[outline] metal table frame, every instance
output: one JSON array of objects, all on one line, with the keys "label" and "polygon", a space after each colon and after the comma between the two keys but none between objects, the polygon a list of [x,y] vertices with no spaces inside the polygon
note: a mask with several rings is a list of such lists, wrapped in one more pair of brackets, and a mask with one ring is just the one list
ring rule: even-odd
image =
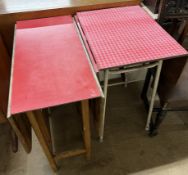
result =
[{"label": "metal table frame", "polygon": [[108,89],[108,84],[110,75],[119,74],[136,71],[142,69],[147,69],[156,67],[157,69],[154,79],[154,86],[153,88],[151,100],[148,113],[146,125],[145,129],[148,130],[149,130],[150,124],[151,119],[154,105],[154,102],[156,94],[158,84],[161,70],[162,64],[163,61],[162,60],[152,63],[143,64],[139,66],[135,66],[134,68],[134,64],[132,68],[126,68],[122,70],[117,70],[117,71],[109,69],[104,70],[104,76],[105,74],[104,81],[104,85],[103,90],[105,98],[104,99],[103,104],[103,108],[101,114],[101,119],[99,133],[100,140],[101,142],[103,141],[104,133],[105,118],[106,108],[107,95]]}]

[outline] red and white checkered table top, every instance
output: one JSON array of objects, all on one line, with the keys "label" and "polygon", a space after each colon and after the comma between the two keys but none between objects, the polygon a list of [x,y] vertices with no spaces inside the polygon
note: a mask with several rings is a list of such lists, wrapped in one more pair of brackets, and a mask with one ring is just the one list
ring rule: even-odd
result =
[{"label": "red and white checkered table top", "polygon": [[145,62],[174,57],[187,54],[187,51],[180,45],[163,29],[159,26],[157,22],[152,19],[140,6],[133,6],[129,7],[123,7],[83,12],[77,13],[78,20],[81,26],[90,47],[99,70],[104,69],[137,63]]}]

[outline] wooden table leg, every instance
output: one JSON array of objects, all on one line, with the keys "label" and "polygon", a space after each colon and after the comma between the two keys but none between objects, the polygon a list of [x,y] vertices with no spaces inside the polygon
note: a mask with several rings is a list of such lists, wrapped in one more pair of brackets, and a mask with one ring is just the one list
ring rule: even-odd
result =
[{"label": "wooden table leg", "polygon": [[12,128],[10,131],[11,137],[11,142],[12,150],[15,154],[18,150],[18,138],[16,134]]},{"label": "wooden table leg", "polygon": [[93,111],[94,115],[93,118],[94,116],[94,122],[97,133],[97,136],[101,137],[100,136],[100,129],[101,115],[100,117],[102,108],[101,102],[102,104],[102,98],[97,98],[93,100],[93,104],[94,103],[92,107],[93,107],[94,113]]},{"label": "wooden table leg", "polygon": [[89,101],[87,100],[83,101],[81,103],[82,112],[83,126],[84,136],[84,140],[86,151],[86,155],[87,159],[90,159],[91,155],[91,143],[90,128],[90,122],[89,107]]},{"label": "wooden table leg", "polygon": [[39,124],[39,126],[42,132],[47,144],[48,144],[48,146],[52,153],[52,142],[50,129],[49,122],[49,117],[44,115],[44,113],[42,111],[38,110],[36,112],[35,110],[36,119]]},{"label": "wooden table leg", "polygon": [[26,121],[24,121],[23,116],[15,115],[15,116],[8,118],[10,124],[12,128],[18,137],[18,138],[22,144],[26,152],[29,153],[31,152],[31,144],[32,146],[31,139],[31,131],[29,127],[29,125],[28,127]]},{"label": "wooden table leg", "polygon": [[51,167],[54,171],[57,171],[57,165],[54,159],[54,156],[51,151],[49,147],[44,134],[42,130],[41,131],[41,127],[39,121],[37,119],[37,113],[38,115],[40,111],[35,111],[33,112],[27,112],[27,115],[33,129],[44,152],[48,160]]},{"label": "wooden table leg", "polygon": [[183,44],[184,40],[185,40],[186,36],[188,33],[188,20],[186,20],[184,25],[185,25],[182,31],[178,40],[179,43],[182,44]]}]

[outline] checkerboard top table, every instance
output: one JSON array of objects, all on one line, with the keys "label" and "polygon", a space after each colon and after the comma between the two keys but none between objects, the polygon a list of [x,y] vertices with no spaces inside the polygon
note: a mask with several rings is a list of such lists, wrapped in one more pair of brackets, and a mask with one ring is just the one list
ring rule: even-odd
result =
[{"label": "checkerboard top table", "polygon": [[65,17],[57,17],[17,22],[15,34],[14,53],[12,64],[12,72],[10,90],[8,115],[39,109],[63,104],[97,97],[101,96],[101,91],[95,78],[77,33],[71,16]]},{"label": "checkerboard top table", "polygon": [[99,70],[104,69],[137,63],[159,60],[160,59],[170,58],[182,55],[187,55],[187,51],[181,46],[163,29],[139,6],[133,6],[129,7],[123,7],[83,12],[77,13],[77,17],[92,53],[95,60],[97,66]]}]

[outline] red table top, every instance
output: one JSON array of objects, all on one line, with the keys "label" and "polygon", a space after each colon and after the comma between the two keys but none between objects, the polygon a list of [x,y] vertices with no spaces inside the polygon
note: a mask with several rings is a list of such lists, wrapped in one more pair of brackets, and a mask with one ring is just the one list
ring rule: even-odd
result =
[{"label": "red table top", "polygon": [[16,25],[15,44],[12,66],[12,74],[11,87],[9,101],[9,108],[8,115],[39,109],[52,106],[84,100],[101,96],[101,91],[95,78],[84,51],[75,27],[72,21],[71,17],[53,17],[53,18],[25,21],[18,22]]},{"label": "red table top", "polygon": [[139,6],[133,6],[129,7],[124,7],[107,9],[84,12],[77,13],[77,17],[80,24],[90,47],[96,63],[99,70],[104,69],[137,63],[153,61],[160,59],[169,58],[187,54],[187,51],[182,47],[164,30]]}]

